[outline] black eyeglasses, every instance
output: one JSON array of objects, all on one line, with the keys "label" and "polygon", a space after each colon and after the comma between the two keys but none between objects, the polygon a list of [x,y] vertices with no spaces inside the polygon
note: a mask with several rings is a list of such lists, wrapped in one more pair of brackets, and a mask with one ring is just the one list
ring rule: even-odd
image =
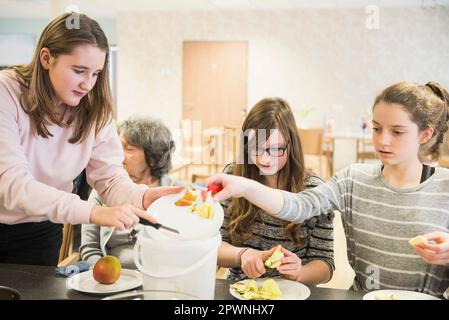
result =
[{"label": "black eyeglasses", "polygon": [[287,150],[287,146],[283,147],[279,147],[263,148],[254,148],[250,150],[250,154],[254,156],[262,156],[266,151],[270,157],[280,157],[284,155],[286,150]]}]

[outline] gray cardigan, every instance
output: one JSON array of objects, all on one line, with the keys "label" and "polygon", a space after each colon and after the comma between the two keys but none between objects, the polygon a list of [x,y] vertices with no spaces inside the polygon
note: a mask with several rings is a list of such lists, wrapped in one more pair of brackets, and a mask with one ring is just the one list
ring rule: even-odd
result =
[{"label": "gray cardigan", "polygon": [[[81,244],[80,249],[81,259],[88,262],[90,265],[94,265],[98,259],[109,254],[107,247],[108,242],[115,236],[117,235],[116,229],[112,227],[106,227],[93,224],[83,224],[81,228]],[[181,185],[171,178],[165,175],[160,181],[159,186],[166,186]],[[103,207],[104,205],[99,198],[96,190],[92,190],[88,200],[89,202],[93,202]]]}]

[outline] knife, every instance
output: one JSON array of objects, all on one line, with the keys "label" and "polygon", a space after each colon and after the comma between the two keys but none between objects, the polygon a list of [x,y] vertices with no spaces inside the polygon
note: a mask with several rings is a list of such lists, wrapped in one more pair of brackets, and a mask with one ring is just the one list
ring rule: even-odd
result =
[{"label": "knife", "polygon": [[199,189],[205,191],[212,191],[213,194],[217,193],[223,189],[223,187],[219,185],[211,184],[207,185],[207,186],[201,183],[195,182],[191,184],[194,188]]},{"label": "knife", "polygon": [[179,234],[181,233],[177,230],[163,225],[159,223],[153,223],[145,219],[141,218],[139,219],[139,223],[145,225],[153,227],[158,230],[159,229],[161,228],[168,231]]}]

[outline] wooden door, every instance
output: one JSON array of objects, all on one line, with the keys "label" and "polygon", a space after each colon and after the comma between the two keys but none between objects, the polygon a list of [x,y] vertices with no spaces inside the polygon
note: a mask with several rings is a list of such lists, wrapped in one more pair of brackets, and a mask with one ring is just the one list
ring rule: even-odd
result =
[{"label": "wooden door", "polygon": [[186,41],[183,45],[183,119],[188,118],[194,121],[201,121],[201,129],[223,126],[241,126],[246,108],[247,98],[247,42],[239,41],[234,42],[222,41]]}]

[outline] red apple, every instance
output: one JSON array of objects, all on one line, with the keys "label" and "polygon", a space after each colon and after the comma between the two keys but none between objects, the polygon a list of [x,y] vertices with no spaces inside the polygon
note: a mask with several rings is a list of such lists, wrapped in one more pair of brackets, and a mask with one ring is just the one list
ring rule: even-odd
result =
[{"label": "red apple", "polygon": [[93,275],[94,279],[100,283],[105,284],[112,284],[116,282],[119,278],[121,274],[121,264],[119,260],[114,256],[106,256],[99,259],[94,266],[93,271]]}]

